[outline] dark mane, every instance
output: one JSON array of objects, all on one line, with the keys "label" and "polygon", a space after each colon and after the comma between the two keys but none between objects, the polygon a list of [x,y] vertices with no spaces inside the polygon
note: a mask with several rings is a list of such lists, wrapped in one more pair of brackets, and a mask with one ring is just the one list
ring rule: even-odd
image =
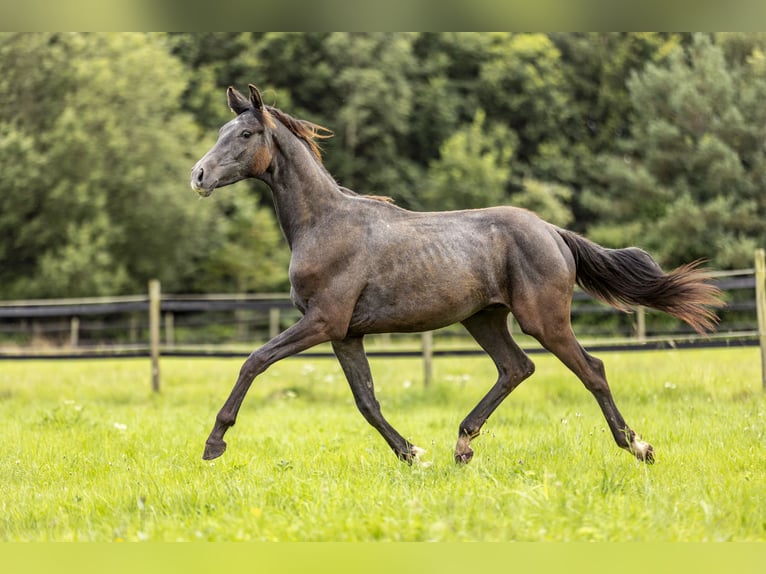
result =
[{"label": "dark mane", "polygon": [[395,200],[392,198],[387,196],[373,195],[363,194],[359,194],[352,190],[342,186],[338,186],[339,190],[346,195],[364,198],[379,201],[385,203],[395,204]]},{"label": "dark mane", "polygon": [[[286,127],[292,133],[307,145],[320,164],[322,164],[321,150],[315,139],[327,139],[333,136],[334,132],[328,128],[308,121],[295,118],[277,108],[270,106],[265,106],[265,112],[262,119],[266,122],[270,122],[276,119]],[[347,195],[357,196],[372,199],[386,203],[395,203],[393,199],[387,196],[371,195],[361,195],[345,187],[339,186],[340,190]]]},{"label": "dark mane", "polygon": [[311,151],[320,163],[322,162],[320,147],[315,140],[320,139],[328,139],[334,135],[333,131],[327,128],[309,121],[295,118],[277,108],[270,106],[265,106],[265,110],[291,131],[293,134],[306,143]]}]

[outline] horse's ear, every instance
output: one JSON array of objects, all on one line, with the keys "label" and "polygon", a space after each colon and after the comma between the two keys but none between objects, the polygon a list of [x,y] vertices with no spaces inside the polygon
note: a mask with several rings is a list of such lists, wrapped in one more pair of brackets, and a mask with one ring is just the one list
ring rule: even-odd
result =
[{"label": "horse's ear", "polygon": [[227,95],[228,105],[232,112],[239,115],[250,109],[250,104],[244,96],[234,88],[231,85],[227,90]]},{"label": "horse's ear", "polygon": [[263,101],[259,91],[253,84],[249,84],[248,86],[250,93],[250,101],[254,109],[261,110],[263,109]]}]

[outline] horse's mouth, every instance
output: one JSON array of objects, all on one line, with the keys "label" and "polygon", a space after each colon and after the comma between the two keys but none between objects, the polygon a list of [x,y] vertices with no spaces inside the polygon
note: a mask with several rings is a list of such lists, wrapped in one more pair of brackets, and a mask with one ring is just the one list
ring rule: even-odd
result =
[{"label": "horse's mouth", "polygon": [[192,186],[195,192],[196,191],[198,195],[202,198],[210,196],[213,192],[215,188],[206,189],[204,188],[199,188]]},{"label": "horse's mouth", "polygon": [[201,197],[207,197],[211,195],[217,186],[217,181],[212,184],[214,185],[203,185],[193,177],[190,183],[192,189]]}]

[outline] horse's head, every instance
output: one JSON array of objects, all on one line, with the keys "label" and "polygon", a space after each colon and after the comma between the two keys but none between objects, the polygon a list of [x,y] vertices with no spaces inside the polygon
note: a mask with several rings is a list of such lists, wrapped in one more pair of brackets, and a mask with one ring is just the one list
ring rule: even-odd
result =
[{"label": "horse's head", "polygon": [[261,96],[256,87],[249,84],[250,95],[249,99],[232,87],[227,90],[228,105],[237,116],[221,128],[217,142],[191,170],[191,187],[202,196],[209,196],[215,188],[232,184],[243,179],[260,176],[268,169],[272,158],[272,143],[269,133],[274,126],[274,122],[269,113],[264,107]]}]

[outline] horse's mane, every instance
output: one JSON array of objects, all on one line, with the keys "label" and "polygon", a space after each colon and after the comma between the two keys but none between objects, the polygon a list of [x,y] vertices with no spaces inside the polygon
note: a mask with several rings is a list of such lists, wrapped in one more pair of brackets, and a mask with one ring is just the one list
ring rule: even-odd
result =
[{"label": "horse's mane", "polygon": [[338,189],[344,194],[349,196],[370,199],[386,203],[394,204],[395,200],[392,198],[387,196],[373,195],[363,194],[359,194],[352,190],[342,186],[338,186]]},{"label": "horse's mane", "polygon": [[[334,132],[328,128],[309,121],[295,118],[277,108],[270,106],[265,106],[264,122],[269,122],[274,118],[284,125],[288,130],[305,143],[316,158],[319,163],[323,167],[320,147],[316,141],[318,139],[327,139],[333,136]],[[340,191],[348,195],[356,196],[379,201],[386,203],[394,203],[393,199],[387,196],[371,195],[361,195],[345,187],[338,186]]]},{"label": "horse's mane", "polygon": [[316,140],[319,139],[328,139],[334,135],[333,131],[323,126],[308,121],[295,118],[277,108],[270,106],[265,106],[265,110],[293,133],[297,137],[306,143],[310,150],[319,162],[322,163],[321,150]]}]

